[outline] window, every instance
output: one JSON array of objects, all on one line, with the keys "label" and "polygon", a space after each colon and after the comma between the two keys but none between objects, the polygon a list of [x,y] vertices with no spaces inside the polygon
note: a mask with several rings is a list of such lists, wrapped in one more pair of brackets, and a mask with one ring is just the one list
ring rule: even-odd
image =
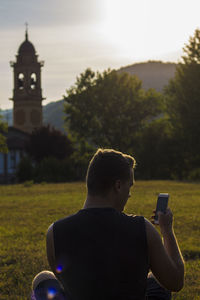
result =
[{"label": "window", "polygon": [[21,72],[18,76],[18,86],[20,90],[24,89],[24,74],[22,73]]},{"label": "window", "polygon": [[31,89],[35,89],[36,87],[36,75],[37,74],[33,73],[31,75]]}]

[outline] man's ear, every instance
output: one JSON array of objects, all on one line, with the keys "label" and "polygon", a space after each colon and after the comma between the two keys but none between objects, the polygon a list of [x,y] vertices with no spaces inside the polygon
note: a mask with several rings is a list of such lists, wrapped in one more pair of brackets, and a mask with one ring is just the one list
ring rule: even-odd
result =
[{"label": "man's ear", "polygon": [[121,181],[120,180],[116,180],[115,183],[114,187],[116,191],[116,192],[120,192],[121,188]]}]

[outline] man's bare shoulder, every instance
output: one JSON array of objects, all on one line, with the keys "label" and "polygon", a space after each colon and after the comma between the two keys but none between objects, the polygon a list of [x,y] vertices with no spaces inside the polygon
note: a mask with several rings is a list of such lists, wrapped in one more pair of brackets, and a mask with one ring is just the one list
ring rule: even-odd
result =
[{"label": "man's bare shoulder", "polygon": [[148,219],[144,218],[145,222],[146,231],[147,235],[147,238],[152,239],[150,238],[156,237],[154,238],[159,238],[161,239],[159,234],[155,227]]}]

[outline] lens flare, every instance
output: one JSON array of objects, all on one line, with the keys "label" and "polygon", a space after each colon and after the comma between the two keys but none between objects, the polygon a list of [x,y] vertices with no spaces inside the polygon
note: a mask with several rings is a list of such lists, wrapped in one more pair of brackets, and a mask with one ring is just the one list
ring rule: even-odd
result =
[{"label": "lens flare", "polygon": [[58,265],[56,268],[56,272],[59,273],[61,273],[63,269],[62,265]]},{"label": "lens flare", "polygon": [[49,299],[53,299],[57,293],[56,289],[54,288],[48,288],[47,297]]}]

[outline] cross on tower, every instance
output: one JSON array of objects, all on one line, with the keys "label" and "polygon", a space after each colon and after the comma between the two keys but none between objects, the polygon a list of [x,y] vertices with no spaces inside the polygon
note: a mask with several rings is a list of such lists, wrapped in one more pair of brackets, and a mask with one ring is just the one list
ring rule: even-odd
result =
[{"label": "cross on tower", "polygon": [[26,29],[26,34],[25,35],[27,41],[28,39],[28,23],[27,22],[25,23]]}]

